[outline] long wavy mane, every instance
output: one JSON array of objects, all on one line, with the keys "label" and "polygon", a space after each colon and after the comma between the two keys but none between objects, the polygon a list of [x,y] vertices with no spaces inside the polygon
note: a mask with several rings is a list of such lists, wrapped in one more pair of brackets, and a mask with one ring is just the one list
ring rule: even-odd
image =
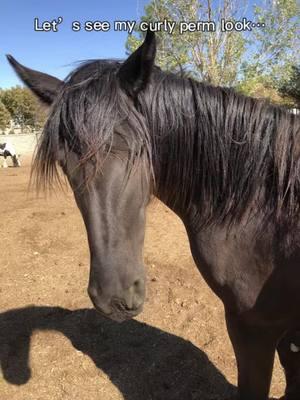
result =
[{"label": "long wavy mane", "polygon": [[102,167],[103,155],[113,150],[113,138],[117,126],[126,126],[125,138],[128,145],[128,156],[133,162],[145,155],[146,167],[153,170],[155,180],[154,193],[172,207],[190,208],[194,205],[201,204],[201,215],[197,216],[199,225],[239,220],[254,204],[273,222],[298,220],[300,197],[300,118],[281,108],[273,106],[264,101],[243,96],[228,88],[214,87],[186,78],[163,72],[155,67],[150,84],[132,101],[120,86],[116,72],[121,67],[119,61],[91,61],[81,66],[71,74],[56,101],[43,132],[34,163],[38,185],[51,184],[57,175],[56,163],[61,145],[79,153],[82,167],[87,160],[94,160],[96,166]]}]

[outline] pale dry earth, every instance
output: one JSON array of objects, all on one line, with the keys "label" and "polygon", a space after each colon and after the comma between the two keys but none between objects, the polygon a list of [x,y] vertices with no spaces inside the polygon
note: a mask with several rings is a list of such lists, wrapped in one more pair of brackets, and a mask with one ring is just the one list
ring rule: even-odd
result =
[{"label": "pale dry earth", "polygon": [[[1,209],[0,232],[1,265],[0,270],[0,355],[2,370],[0,377],[0,400],[54,400],[58,399],[93,400],[223,400],[232,398],[235,392],[236,368],[233,352],[225,328],[222,305],[203,280],[193,262],[184,228],[179,219],[156,199],[151,203],[148,210],[145,250],[145,260],[148,277],[147,299],[143,313],[134,320],[119,324],[104,319],[93,310],[86,291],[89,271],[89,255],[84,225],[70,191],[65,194],[60,192],[47,199],[27,192],[30,163],[23,160],[23,165],[20,169],[9,168],[0,170],[0,199]],[[279,397],[284,391],[284,379],[281,367],[276,359],[272,387],[272,396]]]}]

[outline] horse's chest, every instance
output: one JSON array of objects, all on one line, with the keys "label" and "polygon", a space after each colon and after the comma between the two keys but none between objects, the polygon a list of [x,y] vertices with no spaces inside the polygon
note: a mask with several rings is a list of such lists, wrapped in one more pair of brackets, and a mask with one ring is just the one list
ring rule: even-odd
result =
[{"label": "horse's chest", "polygon": [[221,230],[214,229],[214,232],[210,231],[196,236],[190,236],[191,251],[197,266],[202,275],[208,284],[221,299],[227,307],[239,312],[243,312],[252,309],[255,305],[260,292],[272,273],[273,269],[272,253],[269,247],[265,244],[254,243],[246,240],[246,237],[242,238],[238,237],[234,234],[229,235]]}]

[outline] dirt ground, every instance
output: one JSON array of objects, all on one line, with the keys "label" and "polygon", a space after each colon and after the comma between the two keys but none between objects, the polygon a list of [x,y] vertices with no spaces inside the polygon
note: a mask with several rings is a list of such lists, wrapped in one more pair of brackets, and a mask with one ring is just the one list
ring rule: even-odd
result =
[{"label": "dirt ground", "polygon": [[[119,324],[104,319],[94,311],[86,291],[89,271],[89,254],[84,226],[71,194],[58,193],[47,199],[26,193],[30,168],[29,161],[19,169],[9,168],[0,170],[0,202],[1,206],[0,235],[1,262],[0,273],[0,358],[2,369],[0,376],[0,400],[54,400],[58,399],[89,400],[218,400],[231,399],[235,392],[236,368],[233,352],[225,328],[222,305],[202,279],[193,262],[183,225],[173,213],[156,200],[149,205],[145,249],[145,260],[148,277],[147,299],[143,313],[134,320]],[[273,376],[272,395],[278,397],[284,392],[284,378],[277,359]]]}]

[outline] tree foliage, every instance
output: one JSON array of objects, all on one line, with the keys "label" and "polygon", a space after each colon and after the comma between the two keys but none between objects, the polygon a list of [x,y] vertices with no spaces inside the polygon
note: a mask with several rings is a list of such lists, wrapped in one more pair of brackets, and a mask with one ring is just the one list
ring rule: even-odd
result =
[{"label": "tree foliage", "polygon": [[[173,33],[157,32],[158,42],[158,50],[157,63],[165,69],[175,71],[184,69],[199,79],[218,85],[243,87],[244,91],[249,87],[243,83],[260,80],[260,86],[265,82],[277,91],[281,81],[287,76],[293,62],[299,57],[299,35],[297,35],[299,27],[299,6],[296,0],[259,0],[258,5],[254,5],[251,0],[221,0],[217,2],[210,0],[152,0],[145,8],[145,14],[140,21],[161,21],[165,19],[179,24],[180,21],[214,21],[216,25],[216,32],[188,32],[181,34],[175,29]],[[220,29],[221,18],[227,21],[240,21],[247,15],[253,15],[253,21],[264,25],[264,27],[239,32],[235,31],[225,32]],[[128,35],[127,48],[128,53],[134,51],[142,41],[145,33],[137,29],[133,35]]]},{"label": "tree foliage", "polygon": [[245,75],[268,75],[272,80],[275,87],[279,85],[282,80],[289,74],[292,65],[299,56],[300,45],[299,36],[299,20],[300,6],[297,0],[263,0],[261,5],[254,6],[254,14],[257,21],[265,25],[264,29],[258,29],[254,30],[250,42],[252,52],[252,56],[243,64]]},{"label": "tree foliage", "polygon": [[292,66],[291,68],[291,72],[287,78],[287,79],[283,81],[279,89],[280,93],[284,96],[289,97],[293,100],[295,106],[299,108],[300,108],[300,65],[298,66]]},{"label": "tree foliage", "polygon": [[[209,31],[187,32],[180,34],[179,29],[175,29],[173,33],[157,32],[158,42],[158,54],[157,61],[159,65],[165,69],[173,71],[180,70],[184,70],[191,73],[199,79],[203,80],[216,84],[232,85],[237,79],[238,71],[238,67],[245,50],[246,41],[245,37],[234,32]],[[241,9],[241,2],[233,0],[224,0],[218,7],[214,7],[211,0],[204,1],[192,0],[152,0],[145,8],[145,15],[140,19],[143,21],[163,21],[164,19],[176,22],[178,28],[180,21],[190,22],[193,21],[214,21],[217,26],[221,23],[221,19],[232,20],[237,20],[237,15]],[[144,33],[137,30],[137,35],[128,36],[127,49],[129,53],[136,49],[142,41]]]},{"label": "tree foliage", "polygon": [[30,91],[29,89],[17,86],[13,88],[1,91],[1,100],[10,115],[12,120],[18,125],[20,126],[22,131],[26,128],[34,129],[38,129],[43,125],[45,118],[45,113],[42,109],[40,104],[34,95]]},{"label": "tree foliage", "polygon": [[9,125],[11,119],[11,115],[10,114],[1,100],[0,98],[0,130],[5,130]]}]

